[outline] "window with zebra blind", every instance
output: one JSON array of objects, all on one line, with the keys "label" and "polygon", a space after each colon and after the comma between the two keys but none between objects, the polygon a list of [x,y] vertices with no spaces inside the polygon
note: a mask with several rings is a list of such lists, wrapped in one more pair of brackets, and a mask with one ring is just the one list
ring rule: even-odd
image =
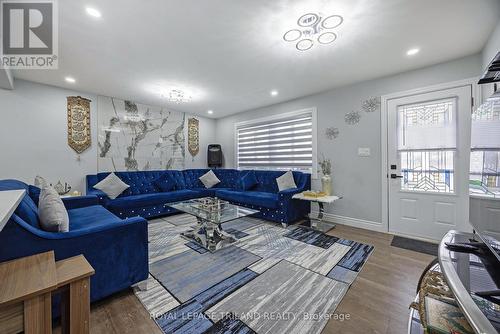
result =
[{"label": "window with zebra blind", "polygon": [[315,175],[317,170],[316,137],[316,108],[311,108],[294,112],[282,114],[267,118],[238,123],[235,128],[236,164],[238,169],[290,170],[304,171]]}]

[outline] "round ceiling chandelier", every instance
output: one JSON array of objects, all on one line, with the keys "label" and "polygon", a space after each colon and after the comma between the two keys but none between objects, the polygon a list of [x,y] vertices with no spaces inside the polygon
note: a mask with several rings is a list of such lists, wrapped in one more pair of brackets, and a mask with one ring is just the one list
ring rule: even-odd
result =
[{"label": "round ceiling chandelier", "polygon": [[191,96],[187,95],[186,93],[181,90],[177,89],[174,89],[169,92],[167,97],[168,101],[173,102],[178,104],[183,103],[189,102],[191,100]]},{"label": "round ceiling chandelier", "polygon": [[308,13],[301,16],[297,21],[297,27],[288,31],[283,35],[283,39],[287,42],[295,43],[296,50],[305,51],[311,49],[314,44],[329,44],[333,42],[337,39],[337,34],[331,31],[339,26],[343,23],[343,17],[339,15],[335,15],[325,16],[320,13]]}]

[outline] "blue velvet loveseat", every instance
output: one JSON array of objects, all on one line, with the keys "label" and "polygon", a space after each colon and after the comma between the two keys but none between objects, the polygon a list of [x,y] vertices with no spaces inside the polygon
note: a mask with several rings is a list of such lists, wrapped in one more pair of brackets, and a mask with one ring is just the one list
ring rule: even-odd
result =
[{"label": "blue velvet loveseat", "polygon": [[[54,250],[56,260],[83,254],[95,270],[95,275],[91,277],[91,301],[96,301],[128,287],[147,278],[148,274],[148,230],[147,221],[141,217],[135,217],[123,220],[100,205],[96,196],[85,196],[63,199],[69,215],[69,232],[56,233],[43,231],[40,227],[37,211],[37,196],[36,188],[17,180],[0,180],[0,190],[25,189],[27,193],[13,215],[0,234],[0,262],[47,251]],[[57,304],[55,310],[57,315]]]},{"label": "blue velvet loveseat", "polygon": [[[99,173],[95,175],[87,175],[86,179],[87,189],[87,194],[96,195],[102,205],[121,218],[133,217],[138,215],[147,218],[153,218],[179,212],[168,206],[167,203],[189,199],[209,196],[216,197],[247,207],[259,210],[257,217],[287,225],[299,220],[309,213],[310,205],[308,201],[291,200],[294,194],[310,189],[311,182],[309,173],[293,172],[294,180],[297,188],[279,192],[276,178],[282,175],[284,171],[241,171],[233,169],[214,169],[213,171],[221,182],[212,188],[206,189],[199,179],[209,169],[189,169],[181,171],[176,170],[154,171],[122,172],[114,173],[124,182],[131,186],[115,199],[110,199],[102,192],[92,187],[109,175],[109,173]],[[247,173],[254,173],[256,182],[246,190],[242,185],[241,180]],[[163,192],[158,186],[158,181],[166,177],[170,178],[174,183],[173,188]]]}]

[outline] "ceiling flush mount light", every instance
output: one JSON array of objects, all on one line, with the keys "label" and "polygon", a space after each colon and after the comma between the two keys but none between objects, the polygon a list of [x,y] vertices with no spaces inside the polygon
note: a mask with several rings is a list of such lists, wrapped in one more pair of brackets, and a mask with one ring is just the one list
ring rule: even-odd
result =
[{"label": "ceiling flush mount light", "polygon": [[207,113],[209,114],[213,114],[213,110],[208,110]]},{"label": "ceiling flush mount light", "polygon": [[178,104],[183,103],[185,103],[191,101],[191,96],[190,96],[183,91],[178,89],[172,89],[168,94],[167,98],[170,102],[174,102]]},{"label": "ceiling flush mount light", "polygon": [[311,49],[315,43],[320,44],[329,44],[337,39],[337,34],[331,31],[339,26],[343,23],[343,17],[339,15],[334,15],[326,16],[320,13],[307,13],[300,17],[297,22],[297,27],[288,31],[283,35],[283,39],[287,42],[294,43],[297,50],[304,51]]},{"label": "ceiling flush mount light", "polygon": [[65,77],[65,81],[69,83],[74,83],[77,81],[73,78],[68,76],[69,77]]},{"label": "ceiling flush mount light", "polygon": [[97,10],[97,9],[89,7],[86,7],[86,10],[87,14],[91,16],[96,18],[100,18],[102,16],[100,12],[100,11]]},{"label": "ceiling flush mount light", "polygon": [[278,95],[278,91],[276,90],[272,90],[270,93],[271,96],[277,96]]},{"label": "ceiling flush mount light", "polygon": [[418,48],[411,48],[413,49],[409,49],[406,54],[409,56],[412,56],[417,54],[418,52],[419,54],[420,49]]}]

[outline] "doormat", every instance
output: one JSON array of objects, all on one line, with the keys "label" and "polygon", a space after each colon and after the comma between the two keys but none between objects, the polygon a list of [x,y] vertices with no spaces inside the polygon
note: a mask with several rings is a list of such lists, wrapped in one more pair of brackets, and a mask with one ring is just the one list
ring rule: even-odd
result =
[{"label": "doormat", "polygon": [[439,255],[438,254],[438,249],[439,245],[437,244],[419,240],[407,238],[399,236],[394,236],[390,246],[401,248],[418,252],[435,256]]}]

